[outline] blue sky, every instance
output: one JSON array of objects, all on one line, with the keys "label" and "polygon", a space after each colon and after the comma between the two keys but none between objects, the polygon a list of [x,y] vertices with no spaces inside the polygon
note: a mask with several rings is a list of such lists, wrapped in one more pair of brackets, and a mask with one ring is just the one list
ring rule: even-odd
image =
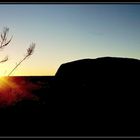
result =
[{"label": "blue sky", "polygon": [[1,58],[2,57],[8,54],[9,56],[9,61],[0,65],[0,75],[7,75],[10,71],[24,56],[28,47],[31,42],[35,42],[36,46],[34,54],[19,67],[12,75],[54,75],[61,64],[71,61],[79,59],[90,58],[95,58],[105,56],[110,56],[127,57],[136,58],[140,59],[140,5],[138,4],[97,4],[48,4],[40,5],[42,4],[19,5],[21,4],[15,5],[6,5],[0,4],[0,16],[1,20],[0,25],[0,31],[2,31],[3,27],[6,26],[10,28],[9,36],[13,34],[13,39],[10,45],[2,51],[0,51]]}]

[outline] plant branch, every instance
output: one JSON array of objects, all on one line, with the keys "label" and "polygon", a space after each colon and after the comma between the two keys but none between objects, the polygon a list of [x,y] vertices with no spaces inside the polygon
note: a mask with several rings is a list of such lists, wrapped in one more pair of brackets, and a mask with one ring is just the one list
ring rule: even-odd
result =
[{"label": "plant branch", "polygon": [[1,37],[0,42],[0,49],[2,49],[6,46],[11,42],[13,35],[8,41],[7,38],[9,30],[9,28],[5,27],[4,27],[3,31],[0,36]]},{"label": "plant branch", "polygon": [[2,61],[1,59],[0,63],[6,62],[8,60],[8,56],[6,56]]},{"label": "plant branch", "polygon": [[[5,27],[4,27],[3,31],[0,35],[0,49],[2,49],[6,46],[11,42],[13,35],[8,41],[7,38],[9,30],[9,28]],[[0,63],[6,62],[8,60],[8,56],[6,56],[2,61],[1,59]]]},{"label": "plant branch", "polygon": [[35,46],[35,42],[34,44],[33,42],[27,50],[27,53],[25,57],[16,65],[8,75],[9,77],[13,72],[13,70],[14,72],[16,68],[26,59],[33,54]]}]

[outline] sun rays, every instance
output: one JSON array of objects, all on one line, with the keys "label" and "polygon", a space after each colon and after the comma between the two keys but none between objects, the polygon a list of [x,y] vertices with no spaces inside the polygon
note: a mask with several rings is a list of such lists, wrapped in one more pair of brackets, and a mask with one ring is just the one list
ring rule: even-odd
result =
[{"label": "sun rays", "polygon": [[8,81],[6,77],[0,76],[0,92],[1,92],[5,89],[9,87],[10,83]]},{"label": "sun rays", "polygon": [[21,79],[17,80],[13,78],[6,76],[8,77],[1,76],[0,79],[0,107],[1,107],[13,104],[21,100],[26,98],[31,99],[29,98],[37,99],[36,96],[32,95],[30,91],[31,90],[35,88],[35,86],[31,86],[30,84],[25,87],[26,83],[24,80],[24,84]]}]

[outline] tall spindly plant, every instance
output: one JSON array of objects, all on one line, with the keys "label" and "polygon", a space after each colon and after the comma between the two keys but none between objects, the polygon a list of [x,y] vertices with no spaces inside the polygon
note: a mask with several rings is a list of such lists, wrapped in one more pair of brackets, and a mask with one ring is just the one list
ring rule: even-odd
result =
[{"label": "tall spindly plant", "polygon": [[35,46],[35,42],[34,44],[33,42],[27,50],[27,52],[24,58],[16,65],[8,75],[9,76],[13,73],[20,64],[30,56],[33,54]]},{"label": "tall spindly plant", "polygon": [[[5,27],[4,27],[2,33],[0,35],[0,50],[2,50],[7,46],[8,46],[11,41],[13,37],[13,35],[9,40],[8,38],[9,28]],[[33,54],[35,47],[35,43],[32,43],[27,50],[27,52],[24,58],[12,69],[8,75],[9,76],[14,72],[19,65]],[[0,63],[6,62],[8,59],[8,55],[6,56],[1,60],[0,59]]]},{"label": "tall spindly plant", "polygon": [[[9,40],[8,37],[9,28],[5,27],[4,26],[3,31],[0,35],[0,50],[3,50],[4,47],[5,49],[6,45],[7,47],[9,43],[10,43],[12,39],[12,36]],[[5,62],[8,60],[8,56],[4,56],[6,57],[1,60],[0,59],[0,63]]]}]

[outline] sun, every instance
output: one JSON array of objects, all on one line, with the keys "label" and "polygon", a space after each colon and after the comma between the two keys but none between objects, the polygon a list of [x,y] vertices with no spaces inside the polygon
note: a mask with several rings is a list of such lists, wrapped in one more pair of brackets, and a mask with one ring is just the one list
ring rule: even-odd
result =
[{"label": "sun", "polygon": [[5,78],[2,76],[0,76],[0,94],[6,87]]},{"label": "sun", "polygon": [[6,76],[2,75],[0,75],[0,88],[7,80]]},{"label": "sun", "polygon": [[7,78],[3,76],[0,76],[0,87],[2,87],[6,82],[7,84]]},{"label": "sun", "polygon": [[4,76],[0,76],[0,93],[1,95],[4,94],[10,93],[9,92],[11,89],[13,85],[11,81],[10,82],[9,77]]}]

